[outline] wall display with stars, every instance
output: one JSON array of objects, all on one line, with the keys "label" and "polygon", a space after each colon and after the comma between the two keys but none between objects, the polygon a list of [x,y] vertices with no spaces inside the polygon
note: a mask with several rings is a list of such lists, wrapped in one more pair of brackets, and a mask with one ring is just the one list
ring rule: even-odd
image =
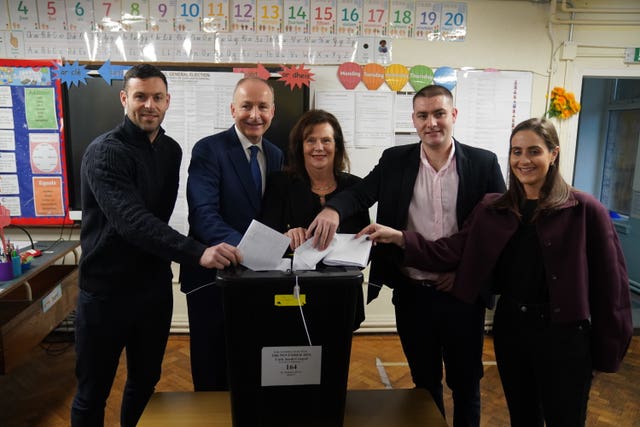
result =
[{"label": "wall display with stars", "polygon": [[62,130],[63,112],[60,73],[74,81],[82,79],[82,70],[77,64],[63,67],[58,62],[30,60],[0,60],[0,182],[15,184],[0,186],[0,203],[9,209],[12,223],[26,225],[56,225],[68,223],[68,201],[64,134]]}]

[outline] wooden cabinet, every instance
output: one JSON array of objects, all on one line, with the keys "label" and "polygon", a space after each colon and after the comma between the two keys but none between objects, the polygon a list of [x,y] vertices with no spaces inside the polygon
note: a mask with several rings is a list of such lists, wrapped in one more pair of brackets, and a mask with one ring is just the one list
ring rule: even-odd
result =
[{"label": "wooden cabinet", "polygon": [[10,281],[0,282],[0,374],[6,374],[22,362],[31,350],[35,347],[75,309],[78,293],[78,254],[76,250],[79,245],[79,241],[62,241],[54,243],[48,242],[40,242],[35,246],[42,251],[42,256],[33,259],[31,268],[20,276]]}]

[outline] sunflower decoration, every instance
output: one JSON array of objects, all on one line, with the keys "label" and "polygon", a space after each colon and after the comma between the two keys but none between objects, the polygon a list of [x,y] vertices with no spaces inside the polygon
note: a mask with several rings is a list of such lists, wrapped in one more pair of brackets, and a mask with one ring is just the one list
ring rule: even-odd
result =
[{"label": "sunflower decoration", "polygon": [[572,92],[568,92],[563,88],[555,86],[551,92],[549,105],[547,115],[550,119],[556,117],[563,120],[567,119],[580,111],[581,107],[580,103],[576,101],[574,94]]}]

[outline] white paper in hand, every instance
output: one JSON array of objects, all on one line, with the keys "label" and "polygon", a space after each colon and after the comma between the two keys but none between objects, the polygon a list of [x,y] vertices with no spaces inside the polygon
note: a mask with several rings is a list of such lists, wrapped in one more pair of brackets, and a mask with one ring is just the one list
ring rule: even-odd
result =
[{"label": "white paper in hand", "polygon": [[372,245],[372,241],[368,239],[368,235],[364,235],[357,239],[354,238],[356,234],[336,234],[333,248],[322,261],[327,265],[336,266],[352,266],[364,268],[368,263],[369,256]]},{"label": "white paper in hand", "polygon": [[293,266],[293,270],[315,270],[316,264],[322,260],[325,256],[325,255],[331,251],[335,244],[335,238],[326,250],[320,251],[313,247],[313,237],[307,240],[294,251]]},{"label": "white paper in hand", "polygon": [[238,246],[243,258],[242,265],[254,271],[275,270],[279,267],[282,257],[290,243],[291,239],[287,236],[253,219],[251,223]]}]

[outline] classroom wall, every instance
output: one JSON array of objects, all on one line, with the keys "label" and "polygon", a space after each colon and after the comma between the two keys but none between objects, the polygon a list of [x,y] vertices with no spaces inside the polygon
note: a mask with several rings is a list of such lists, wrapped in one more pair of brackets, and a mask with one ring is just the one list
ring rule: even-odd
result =
[{"label": "classroom wall", "polygon": [[[606,76],[640,76],[640,64],[624,64],[624,48],[640,46],[640,14],[577,13],[574,20],[607,21],[626,19],[636,23],[632,26],[610,25],[571,25],[550,22],[552,4],[524,1],[472,0],[467,2],[469,20],[468,34],[465,42],[429,42],[413,40],[393,40],[391,62],[411,66],[421,64],[434,68],[443,67],[527,71],[533,73],[531,117],[545,114],[547,103],[546,94],[555,86],[560,86],[580,97],[583,77],[591,75]],[[560,136],[562,153],[561,172],[569,180],[573,178],[578,116],[556,124]],[[367,307],[367,319],[362,330],[382,330],[393,325],[394,319],[389,289],[385,288],[379,299]],[[377,162],[383,148],[361,148],[349,150],[353,174],[365,175]],[[315,90],[333,90],[341,88],[336,78],[337,67],[311,67],[316,76],[316,81],[312,83],[312,100]],[[604,9],[620,8],[640,10],[640,4],[635,0],[617,1],[596,0],[572,2],[575,8]],[[569,20],[570,14],[559,14],[558,19]],[[470,144],[474,141],[460,141]]]},{"label": "classroom wall", "polygon": [[[571,2],[575,8],[583,8],[593,12],[599,9],[634,9],[636,13],[613,14],[600,12],[575,14],[576,25],[556,22],[572,19],[571,13],[551,13],[561,7],[555,0],[547,3],[522,0],[468,0],[468,32],[464,42],[435,42],[412,40],[392,40],[392,62],[408,66],[423,64],[435,69],[441,66],[461,68],[527,71],[533,73],[531,116],[541,116],[545,112],[547,101],[545,96],[553,86],[560,86],[580,96],[583,77],[588,75],[611,76],[640,76],[640,64],[624,65],[624,47],[640,47],[640,4],[635,0],[575,0]],[[393,308],[390,302],[390,293],[386,288],[379,299],[367,307],[367,319],[362,329],[371,331],[394,330]],[[570,180],[573,174],[578,118],[574,117],[558,124],[563,154],[561,172]],[[313,73],[312,94],[318,90],[333,90],[342,88],[336,77],[337,66],[317,66],[307,64]],[[376,164],[382,150],[378,148],[351,149],[352,172],[363,176]],[[187,322],[186,305],[176,283],[175,287],[174,331],[186,331]],[[60,231],[35,229],[33,234],[39,239],[55,237]],[[611,25],[624,20],[634,25]],[[472,145],[474,141],[461,141]]]}]

